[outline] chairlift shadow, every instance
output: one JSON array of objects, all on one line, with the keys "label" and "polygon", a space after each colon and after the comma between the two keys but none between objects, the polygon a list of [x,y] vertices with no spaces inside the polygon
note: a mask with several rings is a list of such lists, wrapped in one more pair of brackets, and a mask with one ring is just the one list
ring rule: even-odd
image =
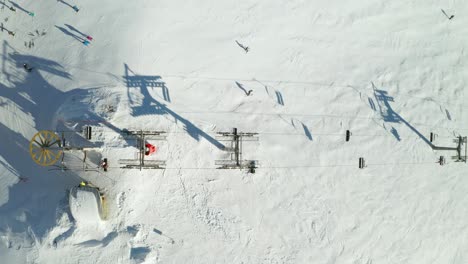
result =
[{"label": "chairlift shadow", "polygon": [[160,115],[164,115],[168,114],[174,118],[175,123],[182,123],[185,129],[191,137],[199,142],[201,138],[205,138],[209,142],[219,149],[223,149],[224,145],[200,129],[188,120],[173,111],[163,103],[155,99],[149,92],[149,88],[160,87],[163,91],[163,95],[164,93],[169,100],[169,96],[168,90],[164,91],[167,88],[165,84],[162,80],[161,76],[153,76],[137,75],[129,68],[127,64],[124,64],[124,75],[123,77],[126,83],[128,97],[131,104],[134,103],[132,99],[131,90],[139,88],[141,93],[143,96],[143,100],[140,106],[136,106],[132,107],[133,113],[134,116],[138,116],[150,114]]},{"label": "chairlift shadow", "polygon": [[[413,126],[407,121],[397,113],[395,112],[389,102],[394,102],[394,98],[388,95],[387,91],[376,89],[374,84],[372,83],[374,94],[379,110],[384,122],[389,123],[397,123],[395,124],[403,123],[409,128],[417,135],[427,144],[434,149],[435,146],[423,135]],[[401,139],[397,131],[393,126],[390,132],[399,142]]]},{"label": "chairlift shadow", "polygon": [[304,133],[309,140],[312,141],[313,141],[313,138],[311,133],[308,127],[303,123],[302,124],[302,128],[303,126]]},{"label": "chairlift shadow", "polygon": [[282,95],[281,92],[276,90],[275,92],[277,99],[278,104],[284,106],[285,104],[284,105],[284,100]]}]

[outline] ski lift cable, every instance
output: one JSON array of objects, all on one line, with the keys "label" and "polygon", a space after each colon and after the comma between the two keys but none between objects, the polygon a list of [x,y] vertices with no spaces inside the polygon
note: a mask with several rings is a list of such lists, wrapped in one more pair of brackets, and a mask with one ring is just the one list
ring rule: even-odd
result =
[{"label": "ski lift cable", "polygon": [[[253,79],[238,78],[220,77],[198,76],[191,76],[180,74],[167,74],[162,73],[159,75],[168,78],[198,79],[225,81],[254,82],[258,82],[265,86],[265,84],[281,85],[284,84],[305,84],[304,89],[310,90],[310,87],[321,87],[329,89],[330,88],[337,88],[341,89],[346,88],[350,88],[357,92],[362,93],[369,97],[374,97],[367,94],[367,93],[371,89],[367,88],[369,84],[368,82],[359,85],[353,84],[339,84],[314,81],[306,80],[302,81],[276,80],[263,80],[252,78]],[[415,96],[408,92],[400,91],[397,93],[400,95],[427,101],[427,98]],[[450,105],[454,104],[452,102],[444,101],[434,102],[440,105],[439,102]],[[468,106],[464,104],[460,104],[459,107],[468,107]],[[363,88],[355,88],[357,87],[365,87]]]},{"label": "ski lift cable", "polygon": [[[258,169],[290,169],[313,168],[318,168],[351,167],[356,167],[356,164],[353,165],[349,164],[332,164],[328,165],[294,165],[288,166],[290,165],[280,166],[261,166],[255,167]],[[396,163],[366,163],[366,167],[379,166],[394,166],[415,165],[432,165],[438,162],[398,162]],[[159,170],[222,170],[216,167],[167,167],[166,168],[162,168]],[[83,168],[76,166],[77,167],[71,166],[73,167],[66,167],[69,169],[78,170]],[[117,169],[122,168],[119,166],[109,166],[108,169]]]},{"label": "ski lift cable", "polygon": [[[339,115],[317,114],[309,114],[287,113],[278,113],[244,112],[238,112],[220,111],[216,112],[200,111],[182,111],[177,114],[223,114],[246,115],[259,115],[276,116],[278,115],[290,117],[301,117],[314,118],[312,117],[323,118],[335,119],[346,120],[352,120],[356,119],[369,120],[376,122],[384,121],[382,118],[366,116],[362,116],[354,115],[356,116],[344,115]],[[448,127],[437,125],[431,125],[424,123],[410,122],[412,125],[420,127],[428,127],[433,129],[435,128],[451,130],[468,130],[468,127]],[[72,120],[77,122],[92,123],[108,123],[107,121],[93,120]]]},{"label": "ski lift cable", "polygon": [[[338,88],[351,88],[357,92],[364,93],[368,96],[367,92],[369,91],[369,88],[355,88],[358,87],[366,87],[369,85],[367,82],[358,85],[354,84],[338,84],[327,82],[322,82],[306,80],[302,81],[280,80],[264,80],[252,78],[252,79],[241,78],[237,78],[200,76],[191,76],[180,74],[166,74],[162,73],[161,76],[165,76],[167,78],[173,78],[196,79],[218,80],[221,81],[238,81],[247,82],[272,83],[277,85],[286,84],[304,84],[308,85],[302,88],[306,89],[315,86],[315,87]],[[29,31],[22,25],[18,24],[16,27],[21,30],[17,32],[25,36],[29,36],[25,33]],[[427,100],[427,98],[418,97],[411,94],[400,91],[399,93],[408,97],[416,98],[422,100]],[[454,102],[439,101],[447,104],[451,104]],[[468,107],[464,104],[460,104],[461,107]],[[18,48],[16,49],[26,52],[28,51]]]},{"label": "ski lift cable", "polygon": [[[276,135],[281,136],[304,136],[304,133],[277,132],[256,132],[257,135],[276,136]],[[353,137],[394,137],[390,134],[356,134],[356,132],[353,132]],[[313,133],[312,136],[327,137],[342,137],[344,133]],[[165,132],[161,135],[185,135],[188,133],[185,131],[172,131],[168,132]],[[66,130],[55,131],[58,133],[81,133],[80,131]],[[109,134],[113,134],[117,132],[113,131],[97,131],[94,133]],[[438,134],[437,136],[440,138],[452,138],[454,135],[442,135]],[[203,132],[206,134],[213,136],[219,136],[219,134],[212,132]],[[421,138],[418,136],[409,136],[404,139],[416,139]]]}]

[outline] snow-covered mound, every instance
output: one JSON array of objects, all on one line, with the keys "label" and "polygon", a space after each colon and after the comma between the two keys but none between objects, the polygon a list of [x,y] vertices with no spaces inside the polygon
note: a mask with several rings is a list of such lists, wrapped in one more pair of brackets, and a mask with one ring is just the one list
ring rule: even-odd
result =
[{"label": "snow-covered mound", "polygon": [[101,200],[98,191],[94,188],[88,187],[75,187],[71,189],[69,198],[70,210],[73,217],[77,222],[87,224],[95,224],[101,222],[102,211]]}]

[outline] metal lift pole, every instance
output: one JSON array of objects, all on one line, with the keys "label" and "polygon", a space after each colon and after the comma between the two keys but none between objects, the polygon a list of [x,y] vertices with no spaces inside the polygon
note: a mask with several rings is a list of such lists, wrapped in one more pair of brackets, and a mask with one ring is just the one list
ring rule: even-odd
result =
[{"label": "metal lift pole", "polygon": [[240,166],[239,148],[239,137],[237,132],[237,128],[235,128],[233,129],[233,133],[235,148],[235,155],[236,165],[239,166]]},{"label": "metal lift pole", "polygon": [[[456,158],[456,161],[461,162],[459,161],[467,162],[467,147],[466,145],[467,137],[458,136],[458,138],[454,140],[457,144],[457,146],[455,147],[446,147],[436,146],[431,143],[430,144],[431,148],[434,150],[449,150],[453,151],[454,149],[457,153],[457,156],[456,156],[452,158]],[[465,156],[462,156],[462,147],[465,143]]]},{"label": "metal lift pole", "polygon": [[143,130],[140,130],[140,138],[137,140],[139,141],[138,143],[140,152],[139,153],[140,167],[140,171],[141,171],[144,164],[144,146],[143,148],[144,137]]},{"label": "metal lift pole", "polygon": [[119,159],[119,163],[125,165],[120,168],[133,169],[140,169],[140,171],[143,169],[164,169],[160,165],[165,165],[165,161],[161,160],[145,160],[146,148],[145,143],[146,138],[152,139],[163,140],[165,139],[165,136],[160,135],[166,132],[160,131],[150,131],[140,130],[130,131],[126,130],[125,133],[127,137],[136,138],[136,147],[138,150],[137,154],[137,158],[133,159]]},{"label": "metal lift pole", "polygon": [[232,132],[218,132],[219,136],[220,134],[219,140],[230,141],[230,147],[223,149],[230,154],[230,160],[218,160],[214,163],[221,166],[217,169],[249,169],[249,172],[255,173],[256,164],[256,160],[243,160],[242,154],[243,148],[243,141],[258,141],[258,138],[254,137],[258,133],[239,133],[237,128],[233,128]]}]

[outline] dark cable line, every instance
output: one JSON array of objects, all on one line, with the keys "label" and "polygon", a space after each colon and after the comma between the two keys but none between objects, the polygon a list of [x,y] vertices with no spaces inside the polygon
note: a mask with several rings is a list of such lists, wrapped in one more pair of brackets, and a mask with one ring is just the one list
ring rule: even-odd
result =
[{"label": "dark cable line", "polygon": [[[304,133],[299,133],[277,132],[256,132],[256,134],[261,135],[280,136],[285,135],[285,136],[289,135],[294,136],[304,136]],[[357,134],[353,133],[353,137],[389,137],[392,135],[386,134]],[[345,133],[313,133],[314,136],[329,137],[342,137]],[[184,131],[172,131],[170,132],[165,132],[161,134],[162,136],[166,135],[177,134],[183,135],[188,133]],[[81,131],[65,130],[56,131],[54,132],[61,133],[81,133]],[[112,134],[117,132],[113,131],[96,131],[95,129],[94,133],[99,133],[108,134],[106,133]],[[441,135],[437,134],[437,137],[442,138],[450,138],[454,137],[453,135],[447,136],[449,135]],[[415,139],[420,138],[419,136],[409,136],[405,139]],[[204,132],[207,134],[215,136],[218,136],[218,134],[213,132]],[[128,138],[131,139],[133,138]]]},{"label": "dark cable line", "polygon": [[[353,165],[349,164],[331,164],[329,165],[305,165],[283,166],[259,166],[255,168],[260,169],[291,169],[312,168],[324,168],[347,167],[356,167],[357,169],[357,164]],[[372,166],[386,166],[409,165],[421,165],[438,164],[438,162],[408,162],[386,163],[370,163],[366,164],[367,167]],[[233,170],[231,171],[239,170],[243,169],[222,169],[214,167],[168,167],[166,168],[156,169],[161,171],[168,170]],[[81,170],[84,168],[77,166],[65,166],[65,170],[70,169],[77,170]],[[108,169],[124,169],[120,166],[109,166]]]},{"label": "dark cable line", "polygon": [[[183,111],[177,113],[184,114],[212,114],[216,115],[221,114],[250,115],[257,115],[276,116],[278,115],[292,117],[314,117],[335,119],[339,119],[350,120],[355,119],[370,120],[378,122],[384,120],[379,118],[374,117],[360,116],[333,115],[329,114],[306,114],[284,113],[267,113],[245,112],[235,112],[225,111],[211,112],[205,111],[207,112],[199,111]],[[418,122],[411,124],[424,127],[444,129],[451,130],[468,130],[468,127],[447,127],[434,125],[430,125],[423,123],[417,123]],[[101,123],[105,124],[110,122],[105,121],[93,120],[74,120],[77,121],[81,121],[88,124],[93,123]]]}]

